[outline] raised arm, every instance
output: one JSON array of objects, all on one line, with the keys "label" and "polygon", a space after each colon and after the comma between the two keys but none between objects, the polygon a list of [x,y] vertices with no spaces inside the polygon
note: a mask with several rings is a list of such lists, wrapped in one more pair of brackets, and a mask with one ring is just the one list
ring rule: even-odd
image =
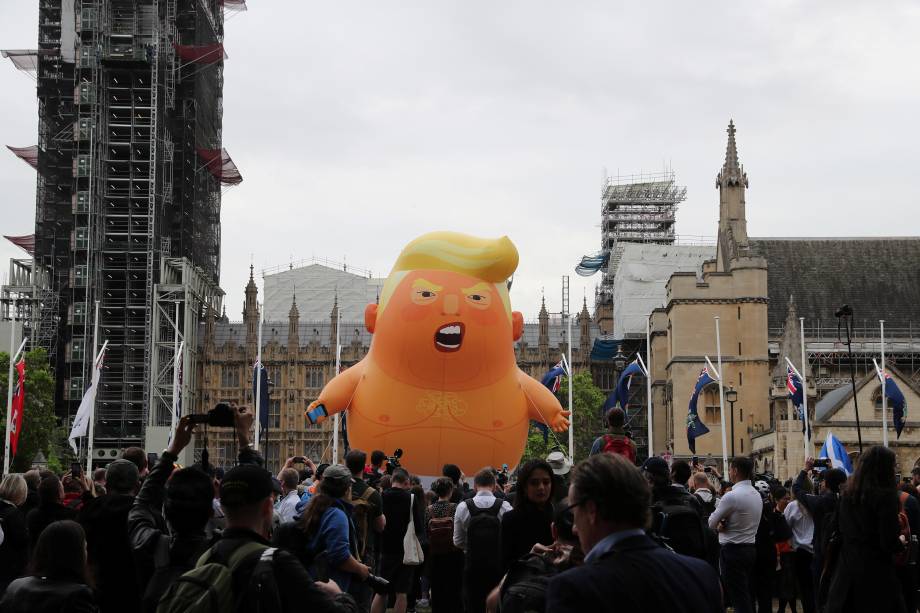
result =
[{"label": "raised arm", "polygon": [[305,412],[305,417],[315,424],[322,423],[326,417],[346,410],[360,381],[364,371],[363,360],[338,375],[328,382],[321,392],[318,398],[310,404]]},{"label": "raised arm", "polygon": [[553,393],[540,383],[522,371],[518,369],[518,381],[527,399],[529,414],[529,419],[544,423],[556,432],[565,431],[569,426],[569,411],[564,410]]}]

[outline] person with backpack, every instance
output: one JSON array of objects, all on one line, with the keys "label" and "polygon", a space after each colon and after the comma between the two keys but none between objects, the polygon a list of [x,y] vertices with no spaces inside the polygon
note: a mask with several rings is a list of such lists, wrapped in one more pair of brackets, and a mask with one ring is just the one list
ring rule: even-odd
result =
[{"label": "person with backpack", "polygon": [[462,604],[462,585],[464,553],[453,544],[454,516],[458,505],[451,501],[456,490],[452,478],[444,476],[434,481],[431,489],[438,498],[426,510],[425,522],[429,546],[429,555],[428,559],[430,587],[430,603],[433,613],[461,613],[463,609]]},{"label": "person with backpack", "polygon": [[[345,464],[352,476],[350,499],[352,507],[351,515],[356,533],[358,561],[368,566],[371,573],[375,572],[379,535],[383,532],[386,520],[382,508],[381,494],[364,479],[367,454],[359,449],[352,449],[345,455]],[[349,592],[355,597],[362,609],[369,610],[374,590],[362,582],[353,582]]]},{"label": "person with backpack", "polygon": [[[213,514],[214,491],[212,478],[198,466],[183,468],[174,472],[174,465],[183,449],[190,443],[195,426],[186,415],[180,420],[168,447],[159,457],[157,463],[148,474],[128,514],[128,537],[136,558],[140,556],[152,562],[154,570],[140,590],[142,594],[142,610],[149,613],[155,611],[159,600],[177,578],[194,567],[198,559],[213,543],[206,533],[206,527]],[[160,520],[161,509],[169,530],[164,529]]]},{"label": "person with backpack", "polygon": [[553,509],[552,505],[553,493],[553,476],[551,467],[544,461],[539,459],[526,462],[519,470],[517,485],[518,489],[512,510],[504,514],[501,519],[502,551],[503,571],[507,571],[513,563],[531,551],[534,544],[550,545],[554,541],[552,533]]},{"label": "person with backpack", "polygon": [[662,457],[650,457],[642,464],[642,471],[651,486],[652,497],[651,510],[652,514],[650,532],[676,552],[703,560],[712,558],[709,554],[712,537],[709,530],[703,522],[700,503],[686,488],[671,483],[669,467]]},{"label": "person with backpack", "polygon": [[611,453],[622,455],[635,464],[637,455],[636,443],[628,436],[624,426],[626,416],[624,410],[619,407],[614,407],[607,412],[606,419],[609,428],[608,432],[595,440],[590,451],[590,456],[596,455],[600,453]]},{"label": "person with backpack", "polygon": [[489,593],[499,582],[502,576],[502,552],[501,521],[503,515],[512,510],[511,505],[494,494],[496,484],[495,473],[491,468],[487,467],[479,471],[474,478],[475,495],[457,506],[454,518],[454,528],[453,539],[455,546],[465,552],[464,585],[466,613],[482,613],[485,609],[485,600]]},{"label": "person with backpack", "polygon": [[696,472],[691,476],[690,483],[690,490],[695,497],[699,500],[701,512],[704,521],[708,522],[708,518],[716,508],[718,500],[713,491],[711,482],[705,472]]},{"label": "person with backpack", "polygon": [[840,497],[839,506],[831,525],[831,542],[837,542],[826,554],[833,569],[829,581],[825,611],[829,613],[848,611],[872,611],[876,613],[901,612],[906,610],[901,588],[896,576],[895,556],[903,552],[909,544],[904,537],[899,516],[900,504],[896,487],[896,456],[892,450],[881,446],[873,446],[866,450],[860,457],[853,475]]},{"label": "person with backpack", "polygon": [[718,531],[720,550],[720,572],[727,599],[735,608],[736,613],[753,613],[753,605],[750,587],[752,574],[756,560],[756,535],[763,510],[763,501],[760,494],[752,485],[753,461],[747,457],[733,457],[728,471],[732,489],[724,494],[718,506],[708,520],[709,527]]},{"label": "person with backpack", "polygon": [[825,469],[821,474],[821,483],[819,495],[813,494],[811,489],[808,485],[812,475],[816,474],[813,458],[807,458],[802,469],[791,486],[792,494],[802,507],[807,510],[813,520],[814,528],[813,546],[814,554],[812,569],[813,583],[817,589],[824,566],[824,543],[829,529],[827,525],[830,517],[837,509],[841,488],[847,480],[846,472],[838,468]]},{"label": "person with backpack", "polygon": [[[381,537],[380,576],[389,581],[391,594],[395,595],[394,612],[405,613],[407,606],[407,600],[414,576],[414,568],[406,564],[404,544],[410,525],[415,529],[417,538],[424,529],[424,508],[409,491],[411,486],[408,473],[402,467],[394,470],[391,476],[391,487],[382,493],[382,507],[385,518],[385,526]],[[379,593],[374,596],[371,609],[372,613],[383,613],[387,609],[388,595]]]}]

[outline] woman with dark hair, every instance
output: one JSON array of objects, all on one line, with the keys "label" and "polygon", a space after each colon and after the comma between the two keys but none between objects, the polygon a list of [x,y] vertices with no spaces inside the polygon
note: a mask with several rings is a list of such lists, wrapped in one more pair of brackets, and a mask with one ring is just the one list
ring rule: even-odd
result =
[{"label": "woman with dark hair", "polygon": [[362,581],[368,577],[369,568],[357,559],[357,545],[355,528],[351,518],[352,505],[344,499],[351,489],[352,477],[350,471],[343,465],[331,465],[325,471],[319,486],[303,513],[300,522],[285,524],[273,535],[275,544],[292,552],[302,561],[316,580],[333,579],[343,592],[347,592],[353,580]]},{"label": "woman with dark hair", "polygon": [[895,572],[894,555],[903,550],[906,545],[901,535],[898,517],[900,506],[896,488],[896,456],[890,449],[875,445],[862,454],[852,477],[841,497],[837,517],[837,526],[830,526],[830,531],[839,531],[840,545],[828,591],[826,611],[830,613],[846,611],[902,612],[906,610],[898,580]]},{"label": "woman with dark hair", "polygon": [[29,576],[15,580],[9,586],[0,604],[0,613],[93,613],[97,611],[88,573],[85,534],[81,526],[73,520],[51,522],[42,532],[33,555]]},{"label": "woman with dark hair", "polygon": [[553,509],[552,504],[554,485],[552,467],[542,459],[527,461],[519,470],[514,508],[502,516],[502,556],[503,568],[506,572],[513,562],[530,552],[534,544],[551,545],[554,539],[552,533]]},{"label": "woman with dark hair", "polygon": [[463,610],[462,603],[462,582],[464,562],[464,552],[453,545],[453,523],[457,504],[451,501],[456,490],[453,480],[446,476],[436,479],[432,485],[432,490],[438,500],[427,508],[425,516],[426,533],[429,541],[429,551],[428,562],[430,586],[430,602],[433,613],[458,613]]},{"label": "woman with dark hair", "polygon": [[18,474],[6,474],[0,482],[0,595],[4,591],[9,583],[23,574],[28,560],[29,537],[25,519],[20,508],[27,498],[28,487],[22,475]]}]

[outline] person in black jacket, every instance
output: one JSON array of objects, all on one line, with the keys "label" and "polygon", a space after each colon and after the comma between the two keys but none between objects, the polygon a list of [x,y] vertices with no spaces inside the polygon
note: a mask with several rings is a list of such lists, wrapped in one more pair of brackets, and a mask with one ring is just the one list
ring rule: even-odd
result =
[{"label": "person in black jacket", "polygon": [[22,475],[16,474],[8,474],[3,476],[0,486],[0,583],[0,595],[4,591],[9,583],[23,574],[28,560],[29,540],[25,519],[19,507],[23,504],[26,498],[28,488]]},{"label": "person in black jacket", "polygon": [[51,523],[42,532],[33,555],[29,576],[15,580],[8,587],[0,604],[0,613],[97,613],[87,565],[85,535],[81,526],[73,521],[65,520]]},{"label": "person in black jacket", "polygon": [[598,454],[579,464],[575,469],[569,491],[569,502],[574,514],[575,531],[586,556],[584,565],[567,571],[551,579],[548,586],[546,610],[554,612],[609,611],[688,613],[716,613],[722,610],[719,582],[714,570],[703,561],[678,554],[661,547],[644,533],[650,519],[650,491],[644,475],[624,457],[610,454]]},{"label": "person in black jacket", "polygon": [[31,548],[34,549],[41,534],[45,527],[56,521],[76,518],[76,512],[64,506],[62,502],[64,497],[63,487],[59,478],[52,474],[42,479],[38,488],[39,500],[39,505],[28,513],[26,521],[30,539]]},{"label": "person in black jacket", "polygon": [[505,513],[501,519],[501,529],[503,572],[507,572],[513,563],[530,552],[534,544],[551,545],[553,541],[552,527],[553,515],[553,475],[551,467],[544,461],[539,459],[526,462],[520,469],[517,483],[518,489],[512,510]]},{"label": "person in black jacket", "polygon": [[814,458],[806,458],[804,469],[799,473],[792,486],[792,493],[795,498],[807,511],[814,523],[814,532],[812,544],[814,551],[812,571],[815,586],[817,589],[824,563],[824,554],[822,547],[824,536],[825,525],[831,513],[837,508],[841,486],[847,481],[847,475],[843,470],[835,468],[828,469],[823,472],[819,495],[811,494],[805,483],[814,471]]},{"label": "person in black jacket", "polygon": [[[168,449],[161,454],[158,461],[146,478],[128,514],[128,532],[131,546],[136,558],[153,566],[154,570],[146,582],[142,576],[138,578],[143,610],[154,611],[160,598],[176,578],[193,567],[200,556],[212,543],[205,533],[205,527],[213,514],[214,489],[212,479],[203,471],[196,467],[189,467],[173,472],[174,464],[182,450],[189,444],[195,426],[186,415],[180,419]],[[171,531],[164,530],[160,518],[161,508]]]},{"label": "person in black jacket", "polygon": [[827,604],[823,610],[829,613],[849,611],[871,611],[879,613],[902,612],[906,610],[899,583],[895,574],[894,556],[906,546],[900,531],[898,516],[900,505],[896,488],[895,468],[896,456],[890,449],[874,445],[862,454],[852,478],[840,498],[837,520],[841,541],[828,591]]}]

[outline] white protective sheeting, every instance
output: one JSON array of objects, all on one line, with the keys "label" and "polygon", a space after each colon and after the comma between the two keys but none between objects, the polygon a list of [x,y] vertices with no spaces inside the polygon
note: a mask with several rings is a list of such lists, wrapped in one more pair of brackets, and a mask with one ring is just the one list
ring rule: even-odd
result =
[{"label": "white protective sheeting", "polygon": [[715,258],[715,246],[665,245],[629,243],[621,243],[622,251],[613,281],[613,337],[619,339],[631,337],[644,337],[646,332],[646,320],[653,309],[665,306],[666,296],[666,285],[671,275],[676,272],[700,272],[704,261]]},{"label": "white protective sheeting", "polygon": [[76,19],[75,0],[62,0],[61,7],[61,29],[60,50],[62,60],[67,62],[74,63],[76,59]]},{"label": "white protective sheeting", "polygon": [[300,321],[324,321],[330,318],[334,304],[337,296],[342,322],[363,322],[365,306],[376,302],[384,280],[362,276],[319,264],[306,266],[264,276],[264,321],[287,322],[295,292]]}]

